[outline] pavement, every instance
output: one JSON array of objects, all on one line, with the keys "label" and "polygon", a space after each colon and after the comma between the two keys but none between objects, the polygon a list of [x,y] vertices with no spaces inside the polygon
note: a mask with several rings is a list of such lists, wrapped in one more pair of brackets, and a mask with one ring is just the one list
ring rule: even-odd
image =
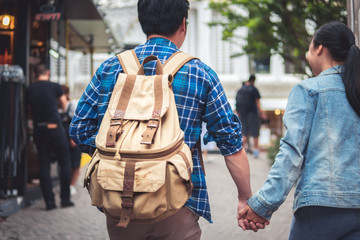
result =
[{"label": "pavement", "polygon": [[[90,198],[86,190],[82,186],[82,179],[86,166],[82,168],[80,177],[76,186],[77,193],[71,198],[76,207],[64,208],[60,208],[59,191],[59,186],[55,187],[58,208],[51,211],[45,211],[45,203],[41,200],[35,201],[32,205],[17,212],[0,222],[0,240],[108,240],[104,215],[90,204]],[[292,212],[291,208],[293,199],[293,190],[289,195],[284,203],[274,215],[271,220],[270,225],[256,233],[249,231],[244,232],[237,225],[236,213],[237,203],[237,191],[234,183],[228,171],[221,155],[217,153],[209,154],[205,162],[206,175],[211,205],[213,222],[212,225],[202,218],[200,218],[199,222],[202,229],[202,240],[230,240],[234,239],[265,240],[287,240],[292,217]],[[261,152],[260,157],[255,159],[251,154],[249,158],[251,173],[251,183],[254,194],[261,187],[265,180],[270,169],[270,162],[266,156],[266,152]]]}]

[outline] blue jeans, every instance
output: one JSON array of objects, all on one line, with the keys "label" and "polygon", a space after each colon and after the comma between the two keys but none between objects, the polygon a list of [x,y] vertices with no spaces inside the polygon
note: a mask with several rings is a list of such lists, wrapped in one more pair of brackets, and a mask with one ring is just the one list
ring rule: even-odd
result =
[{"label": "blue jeans", "polygon": [[312,206],[310,207],[304,207],[295,212],[292,223],[289,238],[289,240],[360,240],[360,209],[337,208],[323,207]]}]

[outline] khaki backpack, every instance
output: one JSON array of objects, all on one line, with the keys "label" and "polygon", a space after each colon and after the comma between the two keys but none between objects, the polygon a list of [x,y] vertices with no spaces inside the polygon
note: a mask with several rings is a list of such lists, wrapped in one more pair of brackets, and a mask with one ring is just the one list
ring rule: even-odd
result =
[{"label": "khaki backpack", "polygon": [[[184,143],[184,133],[180,128],[177,110],[171,86],[173,75],[186,63],[194,57],[179,51],[170,57],[163,67],[158,58],[154,56],[149,56],[140,64],[133,49],[117,55],[124,72],[119,74],[106,112],[101,123],[96,139],[96,150],[88,167],[85,175],[84,184],[90,194],[92,205],[99,207],[108,217],[119,220],[118,227],[126,227],[130,221],[134,223],[153,223],[161,220],[177,212],[185,203],[191,195],[192,189],[191,174],[193,165],[191,149]],[[152,60],[157,60],[156,75],[144,76],[144,64]]]}]

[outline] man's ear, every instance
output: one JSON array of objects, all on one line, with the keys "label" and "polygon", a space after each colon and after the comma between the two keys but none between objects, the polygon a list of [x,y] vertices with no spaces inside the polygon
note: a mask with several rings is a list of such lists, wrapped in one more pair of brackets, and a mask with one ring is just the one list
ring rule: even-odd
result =
[{"label": "man's ear", "polygon": [[180,26],[179,30],[182,31],[186,31],[187,26],[186,25],[186,19],[184,16],[184,18],[181,25]]}]

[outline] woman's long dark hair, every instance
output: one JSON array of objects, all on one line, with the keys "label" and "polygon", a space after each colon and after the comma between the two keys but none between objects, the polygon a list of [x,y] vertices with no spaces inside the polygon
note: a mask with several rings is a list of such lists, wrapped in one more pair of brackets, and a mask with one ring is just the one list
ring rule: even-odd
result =
[{"label": "woman's long dark hair", "polygon": [[315,47],[322,45],[328,49],[333,59],[337,61],[344,61],[344,71],[342,76],[342,80],[345,86],[346,94],[348,100],[350,104],[360,118],[360,52],[359,48],[355,44],[355,38],[353,33],[345,24],[338,22],[330,22],[320,27],[315,33],[313,38],[313,42]]}]

